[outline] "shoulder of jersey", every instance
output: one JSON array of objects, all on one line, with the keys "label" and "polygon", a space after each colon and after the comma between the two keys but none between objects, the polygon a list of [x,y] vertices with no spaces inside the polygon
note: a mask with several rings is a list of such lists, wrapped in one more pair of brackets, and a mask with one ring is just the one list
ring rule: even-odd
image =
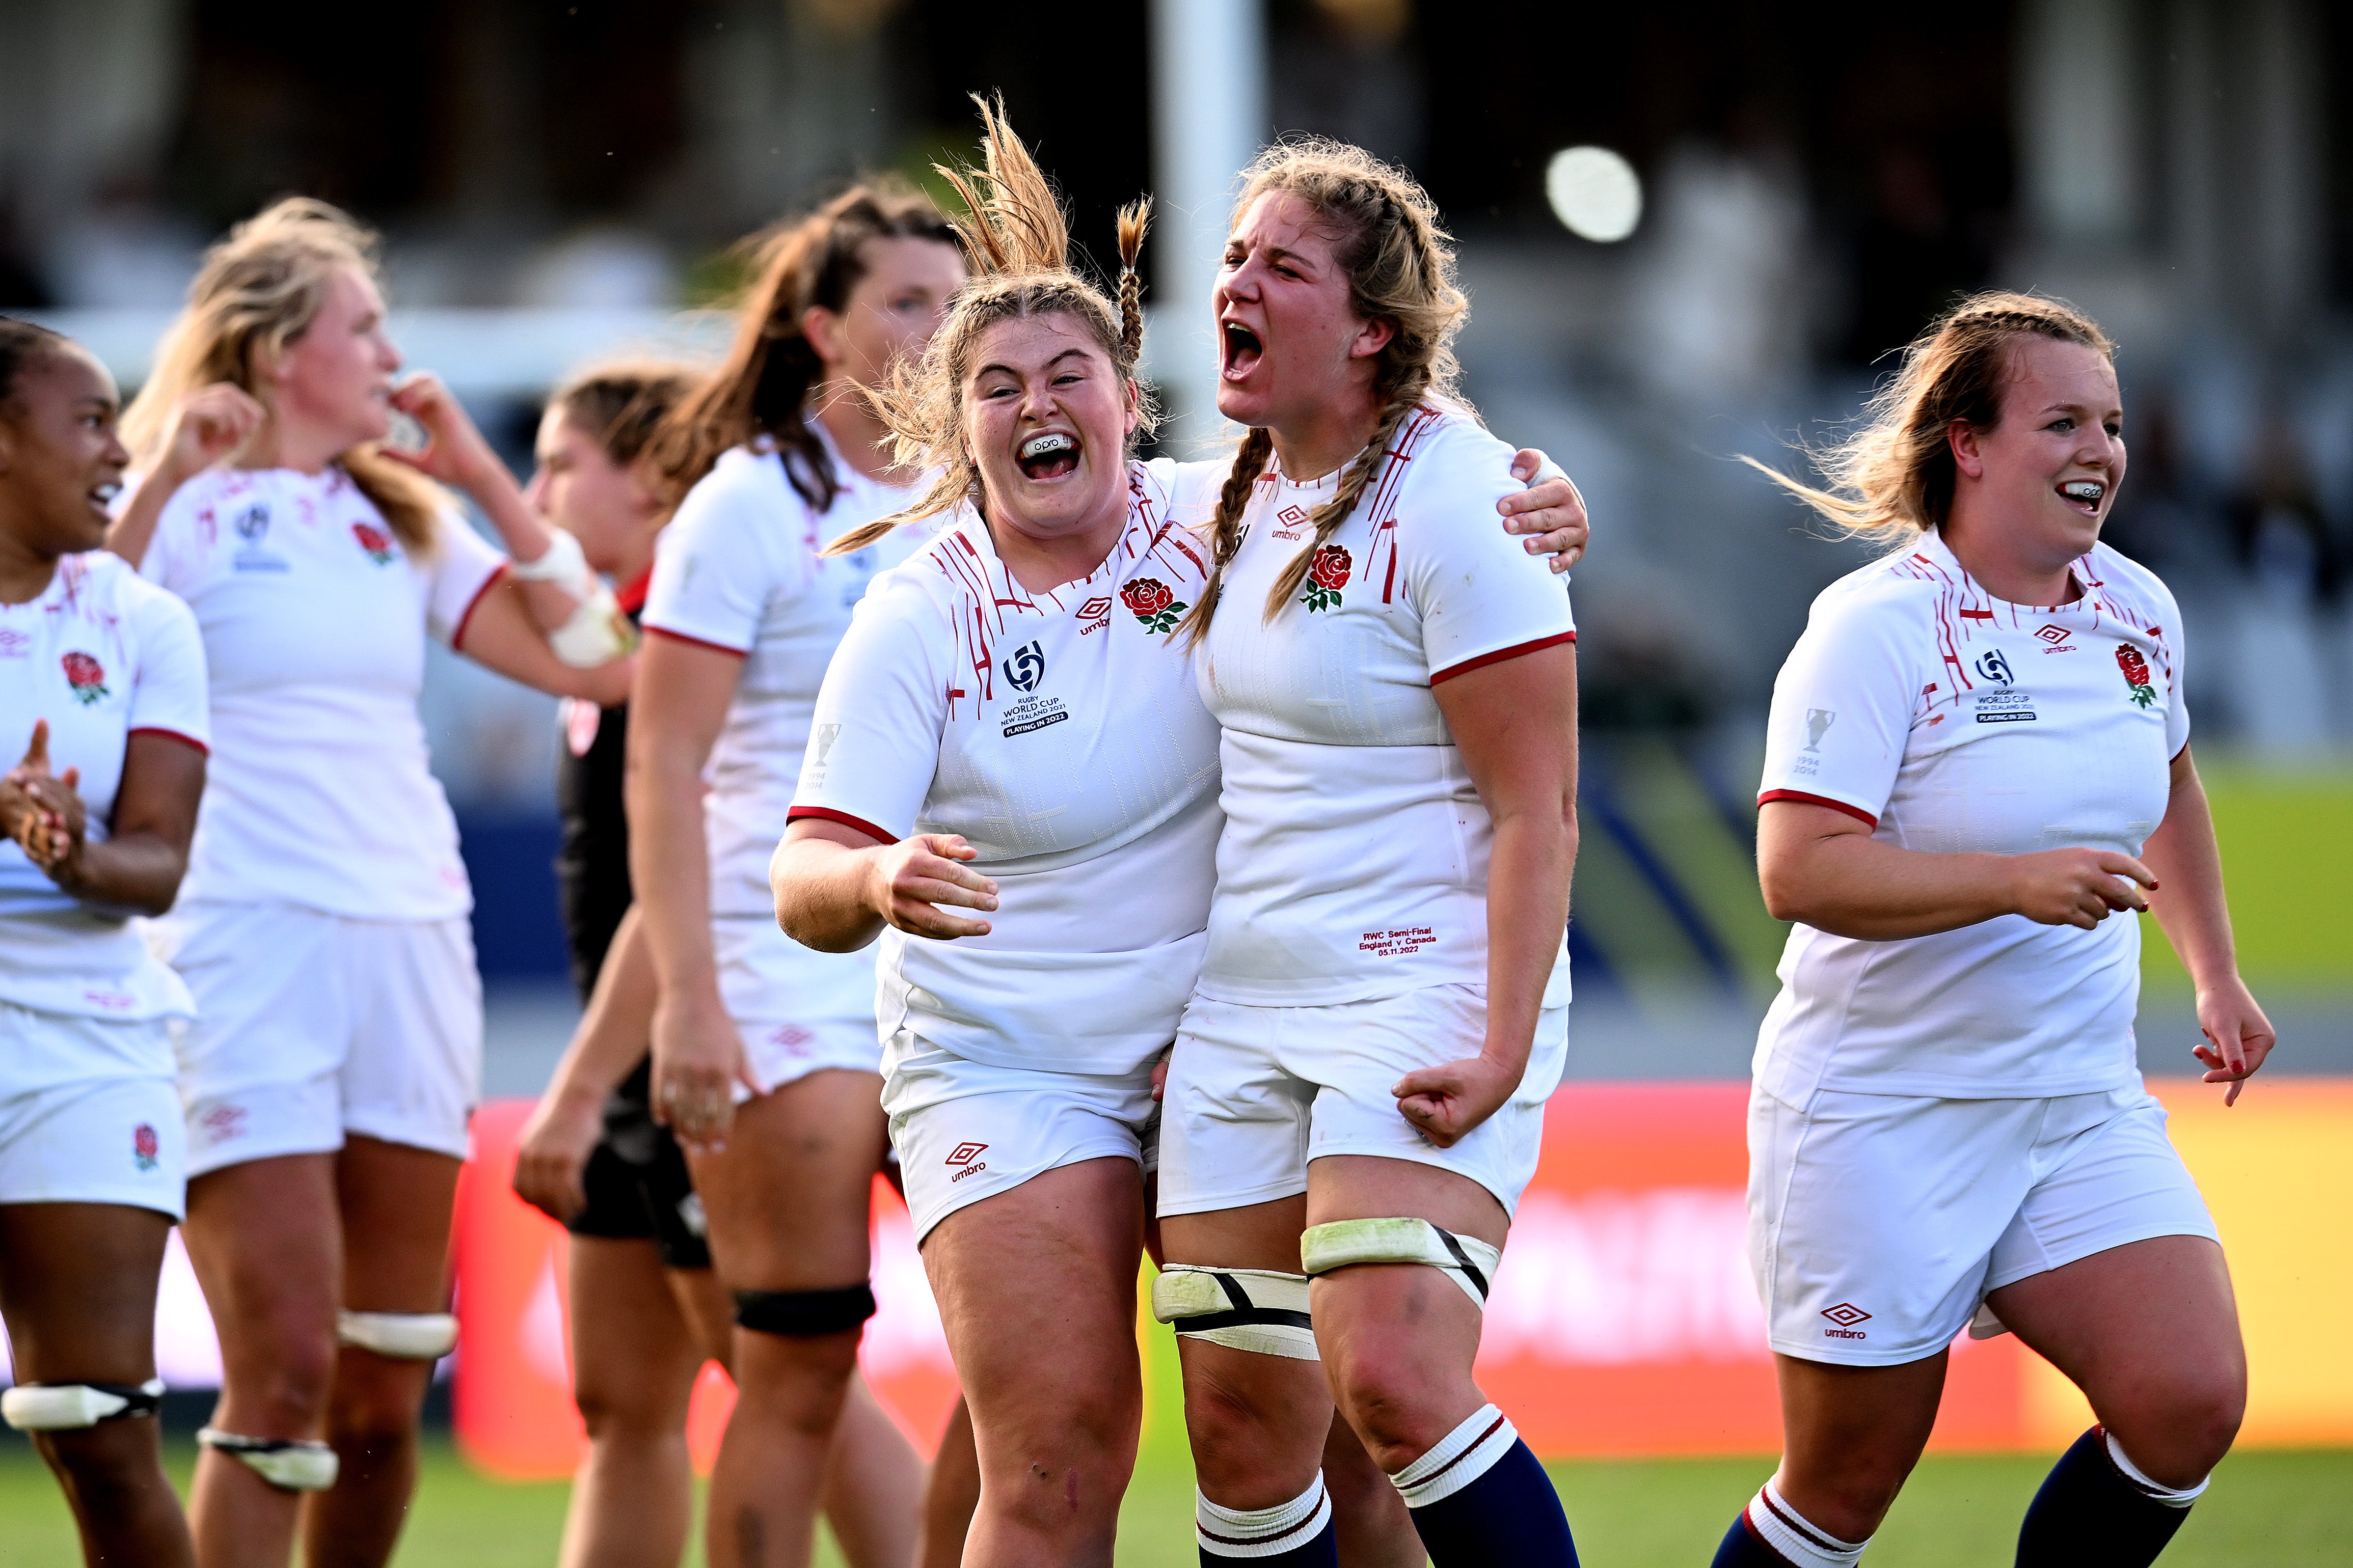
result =
[{"label": "shoulder of jersey", "polygon": [[1822,589],[1811,605],[1810,620],[1813,623],[1880,610],[1899,611],[1931,605],[1942,592],[1957,585],[1960,580],[1952,571],[1908,545],[1843,574]]},{"label": "shoulder of jersey", "polygon": [[797,518],[807,509],[797,489],[790,483],[780,454],[741,446],[725,450],[680,503],[677,520],[691,522],[696,515],[735,503],[786,508]]},{"label": "shoulder of jersey", "polygon": [[109,613],[141,613],[188,617],[193,625],[193,614],[177,595],[144,578],[136,569],[110,551],[99,549],[64,558],[60,569],[76,571],[81,577],[80,592],[95,605],[110,605]]},{"label": "shoulder of jersey", "polygon": [[2170,589],[2155,572],[2104,542],[2096,542],[2087,555],[2099,589],[2168,621],[2178,621],[2178,606]]},{"label": "shoulder of jersey", "polygon": [[876,612],[905,613],[927,605],[951,615],[958,605],[972,601],[981,568],[976,562],[968,571],[951,567],[953,552],[970,551],[961,541],[962,528],[971,514],[960,506],[903,560],[875,574],[860,603],[860,614],[874,605]]}]

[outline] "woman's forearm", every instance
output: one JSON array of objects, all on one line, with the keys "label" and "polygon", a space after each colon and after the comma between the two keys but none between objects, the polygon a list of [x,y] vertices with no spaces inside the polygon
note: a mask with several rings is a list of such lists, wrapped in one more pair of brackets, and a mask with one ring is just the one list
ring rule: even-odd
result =
[{"label": "woman's forearm", "polygon": [[1782,806],[1769,804],[1760,829],[1760,877],[1767,910],[1776,920],[1800,921],[1830,934],[1862,940],[1901,940],[1959,929],[2014,911],[2016,900],[2010,888],[2012,858],[1990,853],[1937,854],[1905,849],[1860,833],[1842,833],[1777,845],[1766,826]]},{"label": "woman's forearm", "polygon": [[2168,810],[2158,829],[2147,839],[2142,858],[2158,879],[2158,888],[2149,895],[2149,907],[2197,986],[2202,989],[2237,977],[2235,950],[2217,842],[2207,797],[2186,747],[2175,763]]},{"label": "woman's forearm", "polygon": [[827,837],[789,834],[772,857],[770,878],[779,927],[795,941],[816,951],[840,952],[858,951],[876,940],[885,924],[868,890],[871,877],[872,849],[853,848]]},{"label": "woman's forearm", "polygon": [[187,867],[185,853],[157,836],[142,833],[98,842],[85,842],[70,862],[60,868],[59,888],[83,901],[158,916],[170,910]]},{"label": "woman's forearm", "polygon": [[602,1101],[626,1079],[649,1050],[652,1018],[659,990],[641,917],[634,904],[617,928],[582,1021],[551,1079],[547,1094]]},{"label": "woman's forearm", "polygon": [[710,868],[699,764],[672,747],[632,745],[626,778],[632,882],[657,984],[661,993],[717,994],[716,965],[711,931]]},{"label": "woman's forearm", "polygon": [[1499,818],[1495,821],[1488,893],[1488,941],[1487,1031],[1482,1055],[1516,1073],[1525,1071],[1544,996],[1566,931],[1577,840],[1574,819],[1560,813],[1532,810]]},{"label": "woman's forearm", "polygon": [[161,466],[155,470],[140,477],[129,499],[105,532],[105,548],[138,570],[152,542],[164,510],[189,477]]},{"label": "woman's forearm", "polygon": [[[542,560],[554,542],[552,528],[527,502],[503,465],[493,457],[467,475],[464,487],[499,533],[511,558],[519,563]],[[557,583],[517,579],[533,619],[543,632],[563,626],[575,614],[583,600],[565,585]]]}]

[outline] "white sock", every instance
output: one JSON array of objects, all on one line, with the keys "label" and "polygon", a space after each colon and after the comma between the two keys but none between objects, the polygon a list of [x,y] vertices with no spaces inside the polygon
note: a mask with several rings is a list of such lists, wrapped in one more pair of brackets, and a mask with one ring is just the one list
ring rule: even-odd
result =
[{"label": "white sock", "polygon": [[1797,1568],[1851,1568],[1860,1561],[1868,1541],[1851,1542],[1835,1538],[1803,1518],[1780,1494],[1770,1479],[1746,1510],[1749,1525],[1767,1546]]},{"label": "white sock", "polygon": [[2170,1489],[2150,1479],[2130,1460],[2113,1434],[2103,1428],[2103,1435],[2105,1450],[2111,1461],[2126,1479],[2152,1500],[2168,1507],[2188,1509],[2211,1483],[2211,1476],[2200,1479],[2195,1486],[2185,1489]]},{"label": "white sock", "polygon": [[1470,1416],[1428,1451],[1390,1478],[1409,1509],[1424,1507],[1440,1500],[1468,1486],[1492,1468],[1519,1441],[1516,1428],[1490,1403]]},{"label": "white sock", "polygon": [[1320,1470],[1303,1494],[1289,1502],[1256,1511],[1229,1510],[1213,1502],[1197,1489],[1197,1539],[1201,1552],[1216,1556],[1237,1559],[1268,1557],[1293,1551],[1315,1538],[1331,1521],[1331,1507]]}]

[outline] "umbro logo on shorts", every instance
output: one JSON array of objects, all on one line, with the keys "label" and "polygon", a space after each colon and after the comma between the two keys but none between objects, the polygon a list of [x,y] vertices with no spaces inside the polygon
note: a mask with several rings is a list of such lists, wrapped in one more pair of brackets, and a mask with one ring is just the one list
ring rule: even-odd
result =
[{"label": "umbro logo on shorts", "polygon": [[944,1163],[953,1167],[960,1167],[950,1179],[952,1184],[986,1169],[986,1163],[976,1157],[989,1146],[986,1142],[965,1142],[959,1144],[947,1154]]},{"label": "umbro logo on shorts", "polygon": [[1873,1315],[1849,1302],[1842,1302],[1822,1311],[1820,1315],[1831,1321],[1837,1327],[1824,1331],[1825,1337],[1857,1340],[1868,1339],[1867,1333],[1856,1330],[1854,1325],[1869,1321]]}]

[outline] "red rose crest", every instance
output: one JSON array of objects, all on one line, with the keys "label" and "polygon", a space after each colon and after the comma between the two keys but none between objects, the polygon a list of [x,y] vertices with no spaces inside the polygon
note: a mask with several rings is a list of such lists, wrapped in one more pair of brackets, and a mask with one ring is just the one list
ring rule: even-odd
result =
[{"label": "red rose crest", "polygon": [[132,1142],[136,1167],[142,1172],[154,1169],[158,1163],[160,1153],[160,1142],[153,1126],[141,1122],[134,1130]]},{"label": "red rose crest", "polygon": [[2128,687],[2133,703],[2144,709],[2150,707],[2156,699],[2149,668],[2137,649],[2128,643],[2119,643],[2116,651],[2116,661]]},{"label": "red rose crest", "polygon": [[1136,578],[1120,588],[1121,599],[1148,634],[1165,634],[1174,629],[1189,606],[1185,603],[1175,600],[1173,592],[1166,584],[1155,578]]},{"label": "red rose crest", "polygon": [[1341,591],[1349,581],[1353,567],[1353,555],[1345,546],[1327,544],[1317,549],[1309,565],[1307,588],[1300,602],[1310,611],[1320,611],[1336,607],[1341,601]]},{"label": "red rose crest", "polygon": [[356,521],[352,524],[353,535],[370,559],[380,566],[389,564],[395,557],[393,541],[384,531],[366,522]]},{"label": "red rose crest", "polygon": [[103,668],[96,658],[86,653],[76,651],[64,654],[61,659],[62,668],[73,696],[85,706],[92,705],[110,695]]}]

